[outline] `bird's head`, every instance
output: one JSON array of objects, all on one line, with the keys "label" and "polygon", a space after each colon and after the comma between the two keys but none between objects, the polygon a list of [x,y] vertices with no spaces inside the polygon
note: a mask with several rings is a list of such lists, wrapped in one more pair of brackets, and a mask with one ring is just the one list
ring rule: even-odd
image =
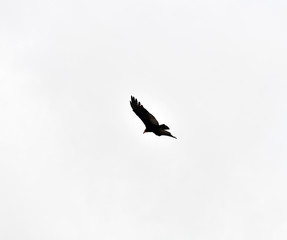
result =
[{"label": "bird's head", "polygon": [[151,130],[147,128],[146,128],[143,133],[151,132]]}]

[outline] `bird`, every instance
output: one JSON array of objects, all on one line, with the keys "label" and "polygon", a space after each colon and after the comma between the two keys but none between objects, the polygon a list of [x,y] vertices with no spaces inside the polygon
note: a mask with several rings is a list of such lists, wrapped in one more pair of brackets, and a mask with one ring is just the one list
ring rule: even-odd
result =
[{"label": "bird", "polygon": [[163,135],[175,138],[177,137],[173,136],[170,132],[166,131],[169,130],[169,127],[164,124],[159,125],[159,124],[155,117],[147,111],[135,97],[131,96],[131,99],[130,104],[133,110],[138,117],[142,120],[146,127],[146,128],[143,133],[149,132],[153,132],[155,135],[159,136]]}]

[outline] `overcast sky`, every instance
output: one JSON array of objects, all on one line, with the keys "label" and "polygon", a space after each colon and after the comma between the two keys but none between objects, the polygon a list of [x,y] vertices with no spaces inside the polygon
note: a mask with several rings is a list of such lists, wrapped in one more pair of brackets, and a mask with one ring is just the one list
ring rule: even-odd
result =
[{"label": "overcast sky", "polygon": [[[95,240],[224,240],[287,240],[287,70],[287,1],[222,0],[164,1],[157,0],[137,1],[131,0],[85,1],[18,1],[11,0],[0,3],[0,239]],[[161,122],[169,126],[176,139],[143,132],[145,127],[131,109],[129,101],[132,94]]]}]

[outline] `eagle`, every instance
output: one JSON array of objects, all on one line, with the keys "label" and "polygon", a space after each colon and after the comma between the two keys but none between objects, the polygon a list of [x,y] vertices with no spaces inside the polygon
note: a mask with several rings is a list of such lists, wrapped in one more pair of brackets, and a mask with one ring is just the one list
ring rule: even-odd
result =
[{"label": "eagle", "polygon": [[155,117],[147,111],[135,97],[131,96],[131,99],[130,104],[133,110],[138,117],[142,120],[146,127],[145,131],[142,133],[151,132],[152,132],[158,136],[164,135],[167,136],[175,138],[177,138],[171,134],[171,133],[167,131],[170,128],[164,124],[159,125],[159,124]]}]

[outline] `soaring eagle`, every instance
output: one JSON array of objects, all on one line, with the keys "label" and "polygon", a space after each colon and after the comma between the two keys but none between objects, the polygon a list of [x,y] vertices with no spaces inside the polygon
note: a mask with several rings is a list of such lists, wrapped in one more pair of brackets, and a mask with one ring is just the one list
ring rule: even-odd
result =
[{"label": "soaring eagle", "polygon": [[158,136],[164,135],[169,136],[175,138],[170,132],[166,131],[167,130],[170,128],[164,124],[159,125],[159,124],[155,117],[147,111],[135,97],[131,96],[131,99],[130,104],[133,110],[138,117],[142,120],[146,127],[145,131],[142,133],[148,132],[152,132]]}]

